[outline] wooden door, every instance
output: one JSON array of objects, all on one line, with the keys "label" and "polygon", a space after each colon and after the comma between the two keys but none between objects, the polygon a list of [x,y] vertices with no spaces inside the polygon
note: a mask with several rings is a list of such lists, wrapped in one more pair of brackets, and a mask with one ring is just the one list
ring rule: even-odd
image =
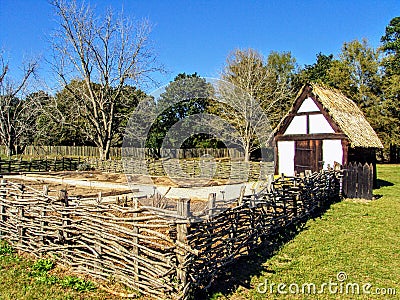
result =
[{"label": "wooden door", "polygon": [[321,170],[323,166],[322,161],[322,140],[300,140],[295,142],[295,155],[294,160],[295,166],[295,170],[298,174],[306,170],[310,170],[314,172]]}]

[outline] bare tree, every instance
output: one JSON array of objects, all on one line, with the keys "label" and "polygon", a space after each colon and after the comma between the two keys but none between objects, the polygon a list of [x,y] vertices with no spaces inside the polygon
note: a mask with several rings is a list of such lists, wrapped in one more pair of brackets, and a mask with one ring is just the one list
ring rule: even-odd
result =
[{"label": "bare tree", "polygon": [[[149,35],[152,29],[148,20],[133,23],[121,15],[116,16],[110,9],[103,18],[94,16],[94,10],[88,5],[84,4],[78,5],[77,1],[52,0],[58,19],[59,27],[53,38],[53,47],[55,55],[53,66],[60,79],[63,86],[71,93],[70,104],[73,109],[73,114],[67,114],[54,105],[52,112],[54,118],[72,126],[78,127],[99,149],[100,158],[108,159],[111,145],[116,132],[116,111],[118,105],[124,105],[126,99],[124,92],[127,84],[138,84],[147,80],[151,80],[152,73],[162,71],[162,66],[158,65],[149,41]],[[69,84],[73,79],[82,81],[84,86]],[[85,120],[85,125],[74,123],[76,119]]]},{"label": "bare tree", "polygon": [[34,134],[35,128],[34,124],[37,113],[36,97],[26,97],[28,93],[29,81],[33,76],[37,68],[38,64],[36,60],[32,60],[24,65],[22,78],[18,81],[11,78],[10,79],[8,62],[5,61],[3,57],[3,52],[0,53],[0,141],[2,145],[6,146],[7,150],[7,154],[9,157],[17,153],[18,149],[28,137]]},{"label": "bare tree", "polygon": [[295,61],[289,53],[280,54],[276,52],[271,52],[266,61],[258,51],[251,49],[245,50],[236,50],[228,56],[225,67],[222,72],[221,78],[236,87],[235,88],[229,87],[224,83],[219,92],[224,100],[211,109],[215,113],[227,120],[236,128],[240,136],[241,146],[244,151],[246,162],[250,159],[250,153],[261,147],[267,139],[271,131],[271,126],[273,127],[277,124],[284,114],[293,95],[293,88],[291,84],[291,79],[295,66]]},{"label": "bare tree", "polygon": [[[257,51],[253,49],[249,49],[243,50],[237,49],[228,56],[225,67],[222,72],[221,78],[231,83],[249,94],[250,97],[255,99],[269,116],[270,121],[273,126],[279,122],[282,116],[281,106],[287,108],[288,101],[291,101],[294,91],[292,81],[295,68],[295,60],[289,52],[280,53],[272,51],[266,59]],[[287,113],[284,109],[283,113]]]},{"label": "bare tree", "polygon": [[[268,120],[268,116],[262,108],[257,100],[250,96],[250,94],[226,81],[219,81],[216,88],[217,102],[211,105],[210,112],[219,116],[231,126],[229,126],[220,122],[212,124],[216,131],[224,132],[229,135],[232,143],[239,147],[243,152],[245,161],[249,162],[251,153],[266,143],[271,133],[272,129]],[[225,130],[232,126],[236,130]],[[223,128],[219,125],[222,124]]]}]

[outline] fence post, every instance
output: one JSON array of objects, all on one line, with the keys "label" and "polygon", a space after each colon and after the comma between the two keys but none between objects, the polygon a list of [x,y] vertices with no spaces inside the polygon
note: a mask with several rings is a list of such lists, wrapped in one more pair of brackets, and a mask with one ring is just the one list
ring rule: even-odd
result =
[{"label": "fence post", "polygon": [[[177,252],[177,278],[180,284],[180,288],[179,292],[182,293],[188,289],[186,289],[187,281],[187,274],[185,265],[186,259],[186,251],[182,247],[178,247]],[[190,199],[186,198],[180,198],[177,204],[177,214],[183,217],[188,218],[190,214]],[[187,237],[188,227],[187,223],[181,222],[177,224],[177,241],[180,244],[187,244]],[[181,298],[184,300],[186,295],[183,294]]]},{"label": "fence post", "polygon": [[97,201],[97,205],[101,205],[102,201],[102,192],[99,192],[98,194],[98,198],[96,199]]},{"label": "fence post", "polygon": [[[62,236],[64,239],[64,243],[67,244],[69,243],[68,238],[69,240],[68,228],[70,224],[69,218],[69,214],[67,212],[63,212],[62,215],[62,227],[63,229]],[[69,203],[68,194],[66,190],[60,190],[59,195],[59,200],[61,200],[63,204],[65,209],[68,209],[69,205]]]},{"label": "fence post", "polygon": [[253,187],[251,190],[252,193],[250,199],[250,205],[249,205],[251,208],[256,206],[256,199],[257,201],[256,197],[255,190]]},{"label": "fence post", "polygon": [[48,196],[49,189],[48,185],[44,185],[43,188],[43,195]]},{"label": "fence post", "polygon": [[238,200],[238,206],[241,206],[243,202],[244,194],[245,194],[246,186],[244,186],[246,185],[242,186],[240,192]]},{"label": "fence post", "polygon": [[294,196],[293,199],[293,215],[294,219],[297,218],[297,203],[299,196],[299,194],[298,194]]},{"label": "fence post", "polygon": [[215,207],[216,197],[216,193],[210,193],[208,197],[208,216],[210,219],[212,218]]},{"label": "fence post", "polygon": [[[134,245],[132,250],[134,258],[135,282],[140,280],[139,274],[140,270],[139,265],[139,261],[138,259],[140,255],[138,244],[139,246],[139,238],[138,236],[140,232],[138,224],[134,224],[133,229],[133,237],[132,241]],[[138,209],[138,198],[134,197],[133,200],[133,207],[134,209]],[[139,216],[138,212],[134,212],[136,213],[133,213],[133,218],[135,219]]]}]

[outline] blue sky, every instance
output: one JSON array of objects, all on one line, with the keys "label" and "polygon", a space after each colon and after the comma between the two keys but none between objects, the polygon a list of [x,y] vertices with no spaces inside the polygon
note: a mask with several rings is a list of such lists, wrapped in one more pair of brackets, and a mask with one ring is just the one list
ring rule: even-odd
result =
[{"label": "blue sky", "polygon": [[[196,72],[202,76],[217,77],[229,52],[237,48],[254,48],[267,56],[270,51],[291,51],[300,66],[314,63],[316,54],[320,52],[337,55],[343,43],[356,39],[367,38],[372,46],[377,47],[387,25],[392,18],[400,15],[400,0],[364,1],[359,0],[319,1],[314,0],[292,1],[239,1],[235,0],[219,1],[135,1],[109,1],[91,0],[100,13],[110,6],[117,10],[124,8],[125,15],[139,19],[147,16],[154,25],[151,37],[157,50],[160,62],[164,64],[170,72],[167,76],[157,78],[163,83],[167,83],[181,72],[191,73]],[[4,49],[10,63],[10,67],[15,70],[21,63],[24,58],[39,55],[45,56],[49,48],[48,38],[55,25],[52,8],[47,0],[0,0],[0,48]],[[40,74],[50,82],[52,77],[48,70],[46,63],[42,60]]]}]

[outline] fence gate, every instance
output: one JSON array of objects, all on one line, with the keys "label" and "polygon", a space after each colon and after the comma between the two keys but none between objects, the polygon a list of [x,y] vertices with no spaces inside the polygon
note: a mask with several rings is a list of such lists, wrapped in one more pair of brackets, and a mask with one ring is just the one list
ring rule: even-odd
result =
[{"label": "fence gate", "polygon": [[344,167],[343,178],[343,193],[344,197],[349,198],[361,198],[365,199],[372,200],[373,196],[372,192],[373,188],[374,174],[373,175],[374,169],[373,164],[364,164],[353,162]]}]

